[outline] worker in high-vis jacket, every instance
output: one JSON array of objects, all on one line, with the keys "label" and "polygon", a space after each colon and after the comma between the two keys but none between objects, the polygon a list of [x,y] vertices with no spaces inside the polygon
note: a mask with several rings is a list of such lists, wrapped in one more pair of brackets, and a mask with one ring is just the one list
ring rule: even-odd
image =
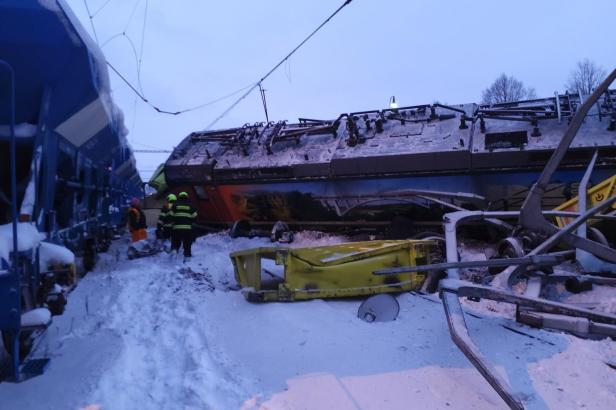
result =
[{"label": "worker in high-vis jacket", "polygon": [[162,206],[159,216],[157,224],[156,234],[157,238],[162,239],[169,239],[171,236],[172,227],[172,223],[171,218],[169,214],[170,210],[177,198],[175,194],[172,193],[167,196],[167,203]]},{"label": "worker in high-vis jacket", "polygon": [[190,202],[189,195],[185,192],[181,192],[177,195],[178,199],[172,206],[168,214],[172,225],[171,236],[171,244],[172,250],[179,251],[180,245],[183,245],[184,257],[188,258],[192,256],[191,250],[191,246],[194,239],[193,226],[197,216],[197,212]]},{"label": "worker in high-vis jacket", "polygon": [[128,219],[127,223],[129,230],[131,234],[131,238],[132,242],[136,242],[142,240],[147,239],[146,222],[146,218],[144,213],[141,207],[140,200],[134,196],[131,201],[129,210],[128,211]]}]

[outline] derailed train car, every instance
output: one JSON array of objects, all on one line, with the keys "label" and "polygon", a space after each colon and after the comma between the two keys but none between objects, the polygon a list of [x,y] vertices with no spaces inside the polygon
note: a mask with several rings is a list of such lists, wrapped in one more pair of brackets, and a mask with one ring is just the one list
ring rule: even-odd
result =
[{"label": "derailed train car", "polygon": [[[112,102],[105,58],[63,1],[7,0],[0,4],[0,137],[0,226],[10,224],[15,218],[42,233],[47,241],[65,246],[73,251],[84,270],[91,269],[96,253],[108,247],[114,227],[122,224],[128,198],[140,194],[142,186],[132,151],[127,142],[122,112]],[[47,266],[39,266],[38,254],[31,251],[19,253],[18,269],[8,260],[2,260],[0,279],[0,329],[10,353],[15,357],[15,339],[22,341],[29,332],[19,314],[42,306],[60,314],[64,305],[50,302],[49,295],[73,273],[60,270],[48,271]],[[12,213],[11,142],[14,137],[16,148],[16,214]]]},{"label": "derailed train car", "polygon": [[[580,94],[556,94],[552,97],[490,105],[468,104],[454,105],[430,104],[343,114],[330,121],[302,119],[292,125],[286,122],[247,124],[240,128],[190,133],[176,148],[165,164],[165,177],[171,189],[189,190],[200,207],[200,223],[213,226],[229,226],[239,220],[271,226],[278,220],[297,226],[398,228],[408,220],[420,225],[433,222],[439,226],[443,212],[458,209],[516,210],[563,135],[568,123],[584,99]],[[594,150],[599,149],[599,164],[594,175],[597,182],[615,173],[616,167],[616,89],[607,92],[590,112],[554,178],[543,205],[547,208],[556,206],[575,195],[577,184]]]}]

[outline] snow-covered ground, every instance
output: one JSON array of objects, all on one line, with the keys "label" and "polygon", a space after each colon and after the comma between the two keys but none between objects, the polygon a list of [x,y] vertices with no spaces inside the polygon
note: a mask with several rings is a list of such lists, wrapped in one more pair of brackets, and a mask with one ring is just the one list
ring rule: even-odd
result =
[{"label": "snow-covered ground", "polygon": [[[50,367],[44,375],[19,384],[0,383],[0,409],[8,409],[330,409],[482,409],[505,408],[504,403],[452,343],[438,297],[405,293],[398,297],[402,309],[396,322],[366,323],[355,317],[361,299],[259,304],[248,303],[236,289],[229,251],[271,244],[265,239],[232,239],[221,233],[200,238],[193,247],[194,258],[188,264],[197,275],[179,273],[182,265],[165,254],[129,261],[125,259],[126,243],[116,243],[71,294],[65,315],[54,318],[52,326],[37,342],[33,357],[51,357]],[[466,320],[476,341],[531,409],[614,409],[616,401],[616,371],[607,364],[616,364],[616,344],[611,340],[589,341],[558,333],[531,329],[500,316],[495,309],[478,307]],[[344,239],[300,232],[294,246],[320,245]],[[473,309],[473,303],[465,303],[466,308]]]}]

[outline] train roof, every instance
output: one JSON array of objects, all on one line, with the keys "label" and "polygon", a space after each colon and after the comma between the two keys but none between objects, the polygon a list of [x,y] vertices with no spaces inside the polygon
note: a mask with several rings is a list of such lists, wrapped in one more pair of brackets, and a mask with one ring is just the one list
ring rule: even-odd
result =
[{"label": "train roof", "polygon": [[[297,123],[246,124],[242,127],[223,130],[194,132],[187,136],[166,161],[165,174],[170,183],[219,181],[223,182],[290,179],[297,178],[321,178],[438,172],[477,171],[488,169],[503,169],[541,168],[564,134],[570,120],[585,97],[567,93],[545,98],[488,105],[472,103],[456,105],[430,104],[343,114],[332,120],[299,119]],[[595,148],[601,148],[601,153],[613,161],[616,156],[616,90],[611,90],[592,108],[574,141],[564,164],[584,165]]]}]

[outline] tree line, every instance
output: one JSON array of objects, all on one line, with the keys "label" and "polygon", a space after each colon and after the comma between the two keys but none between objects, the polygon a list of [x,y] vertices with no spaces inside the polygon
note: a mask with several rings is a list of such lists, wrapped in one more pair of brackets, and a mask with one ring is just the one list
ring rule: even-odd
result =
[{"label": "tree line", "polygon": [[[523,82],[502,72],[491,85],[482,92],[482,104],[495,104],[514,101],[537,98],[534,87],[526,87]],[[606,71],[601,67],[592,61],[586,58],[577,62],[575,67],[571,72],[565,86],[566,90],[570,92],[579,92],[585,95],[589,95],[594,89],[606,76]]]}]

